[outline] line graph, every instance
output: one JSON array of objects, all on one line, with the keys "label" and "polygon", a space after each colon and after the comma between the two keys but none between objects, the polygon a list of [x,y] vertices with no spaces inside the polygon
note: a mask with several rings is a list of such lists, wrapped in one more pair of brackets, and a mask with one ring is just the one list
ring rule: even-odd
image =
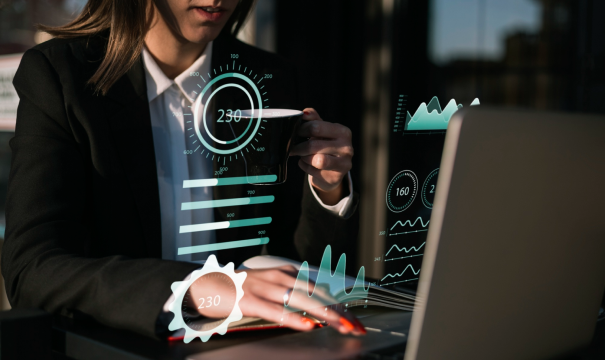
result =
[{"label": "line graph", "polygon": [[418,222],[420,222],[420,224],[424,229],[416,230],[412,230],[403,232],[393,233],[389,233],[389,236],[401,235],[411,233],[413,233],[427,231],[429,230],[425,228],[429,225],[430,221],[431,220],[427,220],[425,224],[424,220],[421,218],[423,217],[418,217],[413,221],[409,220],[404,221],[406,222],[398,221],[390,228],[390,231],[393,231],[398,225],[402,227],[408,226],[412,228],[415,227]]},{"label": "line graph", "polygon": [[409,269],[410,269],[413,274],[417,276],[419,274],[420,270],[415,270],[411,264],[408,264],[404,269],[402,272],[393,274],[388,274],[381,279],[381,284],[379,285],[384,286],[403,282],[407,282],[415,280],[419,279],[418,278],[408,279],[400,281],[397,281],[389,283],[382,283],[385,279],[390,278],[394,278],[398,277],[403,276],[405,272]]},{"label": "line graph", "polygon": [[[385,255],[385,257],[388,256],[391,251],[396,248],[398,252],[404,252],[408,254],[413,251],[417,252],[421,250],[424,246],[427,243],[425,242],[421,244],[421,245],[417,247],[413,246],[408,248],[404,247],[400,248],[396,244],[392,246],[389,250]],[[386,259],[383,261],[389,261],[412,257],[423,256],[423,254],[414,254],[396,258]]]}]

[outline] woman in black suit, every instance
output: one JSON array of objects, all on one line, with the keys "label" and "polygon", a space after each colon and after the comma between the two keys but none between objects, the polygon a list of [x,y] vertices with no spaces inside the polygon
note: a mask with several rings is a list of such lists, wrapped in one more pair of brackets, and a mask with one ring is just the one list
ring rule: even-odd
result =
[{"label": "woman in black suit", "polygon": [[[141,59],[144,51],[159,70],[154,76],[175,80],[199,59],[212,43],[212,64],[226,63],[230,53],[239,53],[261,72],[279,74],[271,84],[274,96],[272,107],[296,107],[296,91],[291,68],[280,58],[237,41],[234,37],[253,5],[253,0],[90,0],[82,13],[74,22],[62,27],[44,29],[57,37],[26,52],[13,82],[20,98],[15,136],[11,141],[13,156],[7,204],[7,232],[2,257],[2,270],[11,304],[16,307],[39,307],[51,312],[67,315],[82,313],[108,325],[132,330],[149,335],[157,335],[172,282],[182,280],[199,265],[194,263],[162,260],[162,218],[158,188],[157,140],[150,126],[154,118],[163,118],[150,104],[150,66]],[[315,110],[304,109],[306,123],[300,127],[299,135],[310,139],[292,148],[291,155],[301,156],[297,166],[290,166],[287,183],[279,187],[273,215],[272,242],[265,247],[269,253],[318,263],[324,248],[330,243],[335,253],[341,253],[355,235],[357,222],[353,215],[357,200],[343,181],[351,167],[351,133],[347,127],[322,121]],[[284,293],[293,286],[296,273],[290,268],[248,271],[240,306],[244,316],[254,316],[280,322]],[[343,333],[363,334],[363,327],[349,314],[330,311],[322,316]],[[239,262],[261,252],[258,246],[220,253],[219,260]],[[313,327],[298,314],[285,319],[285,326],[308,331]],[[214,198],[239,196],[243,189],[229,186],[229,190],[215,190]],[[350,200],[344,215],[328,209],[345,198]],[[200,314],[211,317],[224,315],[202,310]],[[217,210],[213,216],[223,219],[225,214]],[[217,231],[216,242],[223,240]]]}]

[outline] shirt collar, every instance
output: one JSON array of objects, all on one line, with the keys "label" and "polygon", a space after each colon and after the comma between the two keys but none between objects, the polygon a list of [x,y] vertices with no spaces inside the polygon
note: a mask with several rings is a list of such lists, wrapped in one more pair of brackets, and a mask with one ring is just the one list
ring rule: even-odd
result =
[{"label": "shirt collar", "polygon": [[209,42],[204,51],[200,56],[189,68],[172,80],[167,77],[159,67],[147,49],[144,47],[142,53],[146,76],[148,102],[150,102],[161,94],[175,84],[185,96],[192,102],[196,97],[200,89],[198,86],[199,80],[198,76],[190,76],[190,73],[195,72],[201,74],[210,73],[213,42]]}]

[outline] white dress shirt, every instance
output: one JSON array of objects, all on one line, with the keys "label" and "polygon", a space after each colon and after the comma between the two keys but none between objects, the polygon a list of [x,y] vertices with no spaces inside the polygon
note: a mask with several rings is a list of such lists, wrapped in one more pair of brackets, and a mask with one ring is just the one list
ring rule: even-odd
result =
[{"label": "white dress shirt", "polygon": [[[213,45],[211,41],[200,56],[189,68],[172,80],[164,74],[145,47],[142,52],[144,64],[157,170],[161,211],[162,247],[162,258],[172,260],[192,260],[181,256],[177,257],[177,248],[181,246],[192,246],[192,233],[179,234],[179,225],[214,222],[213,212],[181,211],[181,203],[191,201],[191,189],[183,189],[183,181],[191,179],[193,174],[196,178],[212,178],[212,161],[204,162],[202,167],[193,171],[184,152],[187,148],[186,130],[192,126],[193,116],[185,118],[183,114],[189,112],[198,90],[198,78],[189,76],[189,72],[211,73],[211,62]],[[334,206],[326,206],[319,198],[311,185],[311,190],[318,202],[327,210],[342,217],[347,217],[352,201],[352,181],[349,173],[348,180],[350,194]],[[212,243],[216,241],[215,231],[205,231],[198,235],[205,238],[195,238],[195,246],[201,243]],[[211,188],[205,187],[202,200],[213,200]],[[225,263],[230,259],[220,259]],[[197,201],[200,195],[196,194]]]}]

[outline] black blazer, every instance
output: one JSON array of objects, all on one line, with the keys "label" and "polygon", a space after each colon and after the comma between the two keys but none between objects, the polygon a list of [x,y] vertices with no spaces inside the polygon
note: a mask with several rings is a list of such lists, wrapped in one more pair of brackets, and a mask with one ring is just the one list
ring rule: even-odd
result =
[{"label": "black blazer", "polygon": [[[53,39],[25,52],[14,81],[20,99],[15,136],[10,143],[13,153],[6,210],[7,228],[1,263],[8,294],[12,307],[37,307],[67,316],[83,313],[105,324],[153,336],[157,318],[171,293],[170,284],[182,279],[199,265],[190,263],[161,260],[160,210],[155,156],[143,64],[141,60],[109,90],[106,96],[96,95],[87,83],[99,65],[108,41],[102,36],[62,40]],[[328,212],[314,199],[305,176],[292,158],[289,163],[288,181],[284,185],[263,187],[277,196],[272,208],[242,207],[241,218],[253,217],[255,211],[270,212],[274,220],[269,231],[271,241],[266,247],[267,253],[306,260],[317,264],[326,245],[331,244],[336,254],[353,245],[358,225],[357,218],[343,219]],[[222,36],[214,41],[212,66],[230,63],[230,54],[235,53],[259,74],[272,73],[274,78],[266,86],[271,95],[270,107],[297,107],[293,69],[277,56],[247,45],[228,36]],[[261,252],[261,246],[219,252],[218,261],[238,263]],[[215,198],[237,197],[247,190],[244,186],[215,187]],[[218,241],[238,240],[237,232],[218,231]],[[217,222],[225,218],[224,211],[215,211]]]}]

